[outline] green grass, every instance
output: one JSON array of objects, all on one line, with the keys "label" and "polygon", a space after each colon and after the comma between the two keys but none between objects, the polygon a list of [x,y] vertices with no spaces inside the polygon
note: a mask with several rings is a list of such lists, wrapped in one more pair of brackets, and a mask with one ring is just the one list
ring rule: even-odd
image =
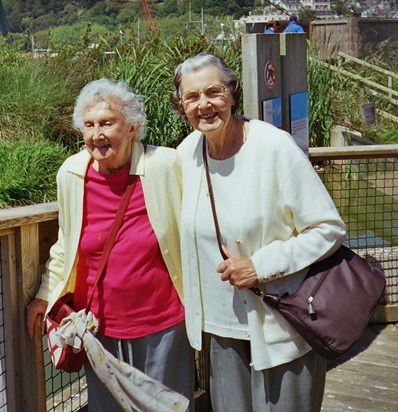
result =
[{"label": "green grass", "polygon": [[47,202],[56,200],[56,189],[55,174],[62,163],[70,153],[62,145],[44,140],[35,142],[19,140],[20,141],[0,141],[0,208],[26,205]]},{"label": "green grass", "polygon": [[[173,88],[172,79],[175,67],[186,58],[202,51],[220,54],[241,78],[242,68],[240,39],[228,43],[222,52],[204,36],[196,35],[185,37],[178,35],[166,40],[155,34],[138,43],[133,35],[116,47],[116,56],[108,59],[103,52],[111,47],[106,40],[87,26],[78,45],[59,47],[57,57],[35,58],[0,38],[0,142],[1,146],[0,179],[0,207],[30,204],[55,199],[55,173],[64,158],[70,153],[76,152],[81,144],[81,135],[71,128],[71,117],[76,97],[83,86],[89,81],[103,77],[126,80],[134,90],[143,96],[148,119],[148,131],[146,142],[164,146],[176,147],[192,128],[180,118],[173,114],[169,100]],[[352,127],[378,143],[397,143],[396,124],[381,120],[377,127],[366,128],[361,120],[360,103],[369,98],[356,84],[324,66],[310,47],[308,61],[309,123],[311,147],[329,145],[331,127],[336,123]],[[99,45],[95,50],[86,47],[93,42]],[[376,53],[370,57],[376,62]]]}]

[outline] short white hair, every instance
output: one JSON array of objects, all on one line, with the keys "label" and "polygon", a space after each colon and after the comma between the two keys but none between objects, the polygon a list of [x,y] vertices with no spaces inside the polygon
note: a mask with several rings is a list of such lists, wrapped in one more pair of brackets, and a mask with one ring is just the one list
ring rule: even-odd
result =
[{"label": "short white hair", "polygon": [[73,127],[82,132],[84,128],[84,112],[88,106],[95,102],[102,101],[117,101],[120,105],[120,110],[124,115],[128,123],[135,126],[136,131],[134,139],[138,141],[142,140],[146,136],[147,126],[147,119],[142,98],[131,90],[127,83],[123,81],[113,81],[102,77],[101,79],[90,82],[82,88],[75,104],[73,116]]}]

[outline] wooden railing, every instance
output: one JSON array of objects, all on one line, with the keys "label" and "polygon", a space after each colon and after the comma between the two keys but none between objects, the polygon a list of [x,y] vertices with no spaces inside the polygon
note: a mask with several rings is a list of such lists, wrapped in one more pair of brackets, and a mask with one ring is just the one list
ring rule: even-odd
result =
[{"label": "wooden railing", "polygon": [[[387,80],[387,90],[388,88],[387,94],[390,99],[392,98],[392,92],[394,91],[393,86],[393,79],[398,80],[398,73],[393,72],[382,68],[375,65],[342,52],[338,52],[338,64],[340,68],[345,62],[354,63],[358,65],[366,68],[386,76]],[[376,84],[376,88],[380,85]],[[385,92],[385,90],[382,91]]]},{"label": "wooden railing", "polygon": [[[338,72],[342,75],[354,81],[364,89],[368,90],[370,94],[379,99],[385,100],[394,106],[398,106],[398,91],[393,88],[393,80],[398,78],[398,74],[378,67],[344,53],[340,52],[338,54],[338,67],[322,61],[322,64],[332,70]],[[343,62],[355,63],[372,70],[377,73],[380,73],[387,76],[387,86],[378,83],[356,73],[352,73],[352,72],[343,68]],[[398,123],[398,117],[392,113],[387,112],[378,108],[377,110],[378,115],[388,120]]]},{"label": "wooden railing", "polygon": [[45,396],[45,380],[41,334],[37,332],[34,340],[27,335],[26,322],[26,307],[36,293],[40,281],[40,277],[50,246],[56,239],[57,227],[57,203],[51,203],[0,210],[0,244],[2,292],[4,351],[2,362],[5,366],[7,411],[28,411],[43,412],[47,411]]},{"label": "wooden railing", "polygon": [[[3,331],[4,341],[0,349],[5,353],[0,353],[1,363],[5,369],[0,374],[6,380],[6,407],[8,411],[19,412],[33,411],[38,412],[47,412],[44,366],[41,334],[37,332],[35,340],[28,336],[26,326],[26,307],[36,293],[51,244],[55,242],[57,235],[57,203],[47,203],[38,205],[0,210],[0,251],[1,263],[0,270],[3,316]],[[353,159],[388,159],[388,166],[394,170],[389,183],[393,185],[393,201],[398,203],[398,171],[395,175],[395,159],[398,159],[398,145],[388,145],[384,146],[373,146],[334,148],[310,148],[310,158],[318,168],[323,167],[322,163],[329,164],[336,162],[336,167],[347,175],[348,165],[352,168]],[[376,311],[374,321],[398,321],[398,304],[393,302],[382,306]],[[398,277],[394,271],[393,276]]]}]

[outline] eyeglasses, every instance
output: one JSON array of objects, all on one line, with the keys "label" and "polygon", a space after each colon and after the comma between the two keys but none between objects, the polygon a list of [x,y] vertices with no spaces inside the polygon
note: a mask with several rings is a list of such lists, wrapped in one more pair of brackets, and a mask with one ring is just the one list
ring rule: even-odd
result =
[{"label": "eyeglasses", "polygon": [[182,103],[189,105],[195,104],[199,103],[201,94],[204,93],[207,99],[211,102],[225,96],[227,90],[225,86],[220,84],[211,85],[204,89],[196,90],[192,90],[182,93],[181,98]]}]

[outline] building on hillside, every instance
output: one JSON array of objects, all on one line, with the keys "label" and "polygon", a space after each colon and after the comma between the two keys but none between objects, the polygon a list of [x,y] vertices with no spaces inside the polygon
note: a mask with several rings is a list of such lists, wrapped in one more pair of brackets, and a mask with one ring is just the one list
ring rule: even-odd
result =
[{"label": "building on hillside", "polygon": [[301,2],[304,8],[308,8],[315,12],[320,11],[330,11],[331,9],[331,4],[330,0],[301,0]]},{"label": "building on hillside", "polygon": [[272,2],[283,9],[289,14],[298,14],[299,10],[303,8],[303,5],[301,1],[297,0],[273,0]]},{"label": "building on hillside", "polygon": [[331,0],[268,0],[264,2],[265,7],[264,7],[263,14],[254,14],[250,12],[248,16],[244,16],[239,20],[234,22],[237,27],[246,27],[246,32],[262,32],[261,27],[265,28],[267,23],[273,21],[278,21],[283,25],[287,25],[289,19],[289,15],[299,15],[300,10],[304,8],[308,8],[314,12],[317,19],[327,19],[336,18],[336,13],[331,8]]}]

